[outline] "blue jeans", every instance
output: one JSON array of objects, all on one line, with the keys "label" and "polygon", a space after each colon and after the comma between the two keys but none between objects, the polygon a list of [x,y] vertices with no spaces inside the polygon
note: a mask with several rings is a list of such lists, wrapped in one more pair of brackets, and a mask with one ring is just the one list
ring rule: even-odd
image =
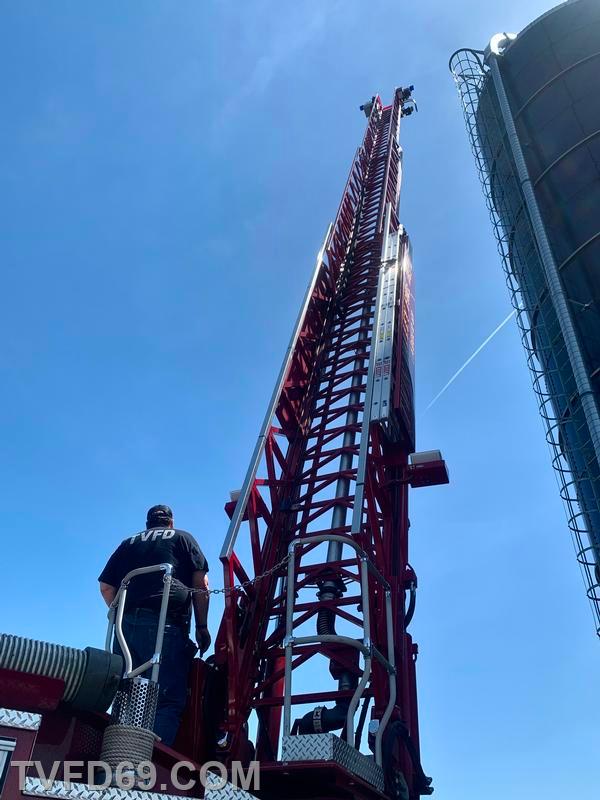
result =
[{"label": "blue jeans", "polygon": [[[159,676],[159,693],[154,731],[161,739],[164,744],[171,746],[175,740],[187,698],[187,687],[189,671],[193,654],[193,646],[184,627],[180,625],[167,624],[165,628]],[[137,609],[125,614],[123,618],[123,633],[132,657],[133,668],[149,660],[154,655],[158,619],[158,615],[147,609]],[[122,651],[115,637],[113,652],[122,656]],[[150,677],[150,669],[144,673],[144,677]]]}]

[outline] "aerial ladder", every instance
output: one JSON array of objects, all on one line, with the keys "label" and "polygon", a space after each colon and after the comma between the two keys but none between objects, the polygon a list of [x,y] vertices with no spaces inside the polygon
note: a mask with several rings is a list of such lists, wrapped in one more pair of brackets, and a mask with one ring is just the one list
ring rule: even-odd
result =
[{"label": "aerial ladder", "polygon": [[[361,107],[368,119],[363,140],[355,155],[337,214],[324,237],[242,487],[225,505],[230,522],[220,556],[224,572],[225,611],[215,641],[215,654],[205,661],[196,660],[192,673],[190,702],[174,749],[150,743],[150,756],[160,770],[168,796],[147,792],[148,798],[192,796],[169,782],[169,765],[184,758],[196,766],[211,760],[231,770],[234,764],[260,764],[260,787],[247,791],[228,786],[226,795],[207,789],[205,797],[258,797],[267,800],[417,800],[434,790],[421,765],[415,668],[418,650],[408,630],[415,610],[417,578],[409,560],[408,489],[448,483],[447,467],[438,451],[415,453],[414,375],[415,317],[411,244],[398,216],[402,174],[401,119],[416,109],[410,87],[396,89],[391,104],[384,106],[377,95]],[[73,672],[67,653],[49,678],[42,667],[49,659],[15,656],[15,646],[0,642],[0,702],[13,710],[0,713],[0,736],[10,737],[10,714],[39,715],[40,723],[27,746],[33,758],[79,754],[84,762],[102,753],[102,739],[123,727],[147,729],[149,689],[126,663],[124,681],[118,684],[123,665],[107,652],[77,657],[79,666],[95,657],[96,671],[88,667],[78,691],[62,692]],[[61,783],[57,794],[31,794],[42,797],[92,797],[82,783],[71,796]],[[15,688],[19,672],[28,673],[28,688],[20,700]],[[52,700],[40,706],[44,680],[54,681]],[[160,682],[158,641],[152,679]],[[113,701],[112,717],[103,713]],[[141,714],[130,713],[137,702]]]}]

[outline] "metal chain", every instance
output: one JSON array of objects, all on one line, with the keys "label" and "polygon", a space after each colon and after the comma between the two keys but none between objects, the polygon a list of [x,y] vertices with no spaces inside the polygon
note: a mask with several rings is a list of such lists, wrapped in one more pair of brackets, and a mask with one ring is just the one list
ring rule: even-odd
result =
[{"label": "metal chain", "polygon": [[[288,553],[285,557],[278,562],[271,568],[265,572],[253,578],[231,587],[227,587],[212,589],[192,588],[179,584],[180,588],[182,587],[191,594],[196,594],[215,595],[220,594],[227,595],[236,591],[243,590],[252,585],[257,583],[273,574],[288,563],[291,557],[291,553]],[[109,612],[116,609],[118,602],[118,594],[109,606]]]},{"label": "metal chain", "polygon": [[254,584],[255,584],[277,572],[282,567],[288,563],[291,557],[291,553],[288,553],[285,557],[278,562],[271,568],[265,572],[253,578],[233,586],[214,589],[208,589],[184,587],[192,594],[204,594],[208,595],[215,594],[220,594],[227,595],[233,592],[243,590]]}]

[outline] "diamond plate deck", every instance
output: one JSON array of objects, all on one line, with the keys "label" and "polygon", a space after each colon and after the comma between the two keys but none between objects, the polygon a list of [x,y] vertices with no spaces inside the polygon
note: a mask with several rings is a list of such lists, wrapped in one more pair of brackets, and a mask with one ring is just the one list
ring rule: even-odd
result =
[{"label": "diamond plate deck", "polygon": [[[45,787],[39,778],[27,777],[22,794],[29,797],[53,798],[55,800],[181,800],[182,796],[138,790],[129,790],[117,788],[95,789],[83,784],[71,783],[70,788],[66,787],[64,782],[55,781],[50,788]],[[207,785],[205,793],[205,800],[256,800],[255,796],[244,790],[239,789],[228,783],[222,788],[210,788],[219,786],[220,782],[218,776],[208,773],[207,778]]]},{"label": "diamond plate deck", "polygon": [[0,708],[0,726],[4,726],[9,727],[27,730],[38,730],[41,722],[41,715],[39,714],[3,708]]},{"label": "diamond plate deck", "polygon": [[59,800],[181,800],[181,796],[170,795],[131,789],[109,788],[103,789],[91,788],[85,784],[71,783],[68,789],[63,781],[54,781],[50,787],[46,788],[40,779],[27,777],[22,795],[33,797],[55,798]]},{"label": "diamond plate deck", "polygon": [[256,800],[256,797],[245,790],[237,788],[228,782],[222,789],[210,787],[221,784],[218,776],[209,773],[207,777],[207,785],[205,793],[205,800]]},{"label": "diamond plate deck", "polygon": [[381,791],[384,791],[384,774],[382,769],[377,765],[372,757],[361,753],[352,747],[348,743],[331,733],[293,736],[284,736],[282,740],[282,762],[303,761],[318,761],[334,762],[363,779]]}]

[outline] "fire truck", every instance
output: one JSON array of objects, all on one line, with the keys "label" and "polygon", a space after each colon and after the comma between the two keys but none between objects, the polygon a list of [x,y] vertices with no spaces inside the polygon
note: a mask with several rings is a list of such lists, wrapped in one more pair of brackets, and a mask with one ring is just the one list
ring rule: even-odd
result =
[{"label": "fire truck", "polygon": [[[164,589],[154,656],[147,663],[134,666],[121,625],[128,587],[145,570],[135,570],[124,579],[110,613],[105,649],[81,649],[0,634],[0,791],[2,800],[30,797],[102,800],[168,800],[183,797],[206,797],[210,800],[415,800],[434,791],[421,763],[415,669],[418,649],[409,632],[416,606],[417,576],[409,561],[409,489],[448,483],[447,468],[439,451],[416,452],[414,400],[415,318],[411,243],[398,215],[402,173],[401,120],[416,109],[410,86],[396,89],[388,106],[377,95],[363,105],[367,127],[353,160],[336,217],[327,227],[243,483],[224,506],[230,521],[221,552],[225,607],[211,658],[193,660],[186,710],[174,747],[166,747],[152,732],[160,675],[160,663],[172,568],[168,563],[145,568],[162,572]],[[112,654],[113,635],[120,642],[123,657]]]}]

